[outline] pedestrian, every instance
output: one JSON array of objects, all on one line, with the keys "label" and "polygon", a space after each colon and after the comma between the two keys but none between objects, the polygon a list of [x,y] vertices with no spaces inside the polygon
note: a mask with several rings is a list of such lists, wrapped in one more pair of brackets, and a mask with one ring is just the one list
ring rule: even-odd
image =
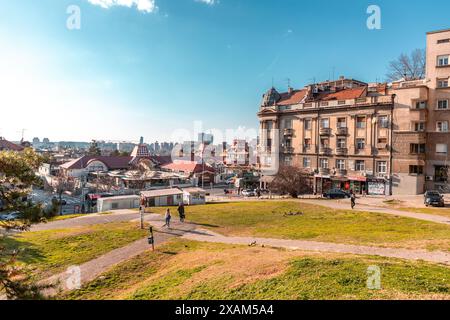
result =
[{"label": "pedestrian", "polygon": [[178,210],[179,215],[180,219],[180,222],[184,223],[185,219],[185,211],[184,204],[182,203],[180,203],[177,210]]},{"label": "pedestrian", "polygon": [[351,194],[351,198],[350,196],[351,202],[351,207],[353,210],[356,204],[356,197],[354,193],[352,191]]},{"label": "pedestrian", "polygon": [[166,226],[169,228],[170,228],[171,215],[169,207],[166,211],[165,216],[165,222],[166,222],[164,226],[163,224],[163,227]]}]

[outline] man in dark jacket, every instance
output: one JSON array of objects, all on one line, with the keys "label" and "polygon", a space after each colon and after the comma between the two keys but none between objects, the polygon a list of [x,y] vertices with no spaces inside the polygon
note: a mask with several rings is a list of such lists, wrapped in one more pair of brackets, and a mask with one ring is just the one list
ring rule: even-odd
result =
[{"label": "man in dark jacket", "polygon": [[185,213],[184,204],[182,203],[180,203],[177,210],[178,210],[179,215],[180,219],[180,222],[184,222],[185,218]]}]

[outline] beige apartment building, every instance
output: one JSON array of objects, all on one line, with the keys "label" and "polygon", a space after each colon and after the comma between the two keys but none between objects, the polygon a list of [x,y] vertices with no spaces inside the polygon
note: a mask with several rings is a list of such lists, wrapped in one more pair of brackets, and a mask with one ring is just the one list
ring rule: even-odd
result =
[{"label": "beige apartment building", "polygon": [[427,33],[427,63],[426,78],[412,81],[401,80],[390,84],[370,84],[342,77],[337,80],[311,84],[300,90],[289,88],[287,92],[280,93],[272,87],[264,96],[258,115],[260,122],[260,161],[263,168],[276,163],[295,166],[310,171],[316,193],[321,193],[331,188],[338,188],[375,195],[404,194],[418,194],[427,189],[438,189],[444,191],[448,189],[448,158],[450,110],[449,106],[450,92],[448,85],[450,74],[449,56],[450,52],[450,30]]}]

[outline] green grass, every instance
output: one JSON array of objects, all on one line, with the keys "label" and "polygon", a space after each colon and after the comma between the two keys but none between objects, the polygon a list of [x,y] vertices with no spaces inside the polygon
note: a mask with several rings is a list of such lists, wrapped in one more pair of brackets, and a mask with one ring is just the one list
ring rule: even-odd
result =
[{"label": "green grass", "polygon": [[136,224],[125,222],[123,223],[115,223],[59,230],[51,230],[32,232],[26,232],[10,237],[0,239],[0,244],[5,245],[9,249],[19,249],[20,251],[18,262],[28,267],[38,279],[44,278],[57,272],[63,271],[66,267],[83,263],[93,259],[114,249],[122,247],[136,240],[144,238],[147,234],[147,230],[140,230]]},{"label": "green grass", "polygon": [[69,215],[55,216],[48,219],[47,220],[48,222],[59,221],[71,219],[80,217],[83,216],[87,216],[84,214],[73,214]]},{"label": "green grass", "polygon": [[[187,220],[226,235],[268,237],[290,239],[301,239],[330,242],[396,247],[450,250],[450,226],[416,219],[400,217],[381,213],[374,213],[346,210],[336,210],[321,206],[289,201],[260,201],[256,202],[244,202],[211,204],[188,207],[186,209]],[[151,212],[163,213],[166,208],[152,208]],[[299,211],[303,214],[294,216],[286,216],[285,213]]]},{"label": "green grass", "polygon": [[[218,244],[205,243],[176,239],[162,246],[155,252],[146,253],[121,264],[80,289],[59,298],[68,299],[192,299],[196,300],[211,299],[251,300],[256,299],[417,299],[450,299],[450,271],[449,267],[420,262],[408,262],[397,259],[337,254],[326,254],[322,255],[266,248],[262,249]],[[381,269],[381,290],[371,290],[367,288],[367,268],[374,265]]]}]

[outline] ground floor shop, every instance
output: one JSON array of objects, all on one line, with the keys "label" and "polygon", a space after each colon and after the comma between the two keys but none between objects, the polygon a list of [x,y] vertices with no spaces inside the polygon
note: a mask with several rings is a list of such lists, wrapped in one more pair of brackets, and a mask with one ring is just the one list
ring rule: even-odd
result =
[{"label": "ground floor shop", "polygon": [[316,194],[322,194],[332,189],[338,189],[343,190],[348,192],[352,191],[356,194],[363,195],[390,195],[390,183],[388,179],[371,177],[343,177],[323,176],[316,175],[314,178],[314,189]]}]

